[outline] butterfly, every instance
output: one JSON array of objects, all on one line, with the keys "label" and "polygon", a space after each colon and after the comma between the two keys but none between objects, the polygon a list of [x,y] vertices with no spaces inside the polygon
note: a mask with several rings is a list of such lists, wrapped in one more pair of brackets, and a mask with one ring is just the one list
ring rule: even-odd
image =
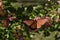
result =
[{"label": "butterfly", "polygon": [[39,29],[43,26],[41,25],[44,25],[48,23],[50,24],[48,19],[46,18],[40,18],[38,17],[34,20],[25,20],[22,22],[30,28],[34,30],[35,29]]}]

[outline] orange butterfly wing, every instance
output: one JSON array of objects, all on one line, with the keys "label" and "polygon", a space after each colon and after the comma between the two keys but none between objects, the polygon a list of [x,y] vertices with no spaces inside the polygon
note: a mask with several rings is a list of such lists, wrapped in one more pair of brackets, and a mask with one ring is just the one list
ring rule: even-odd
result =
[{"label": "orange butterfly wing", "polygon": [[28,26],[29,26],[30,30],[34,30],[37,29],[36,21],[34,20],[24,20],[26,21],[22,21]]},{"label": "orange butterfly wing", "polygon": [[23,23],[24,23],[28,26],[32,26],[30,25],[35,21],[33,20],[24,20]]},{"label": "orange butterfly wing", "polygon": [[44,25],[47,21],[47,19],[41,19],[37,20],[37,28],[41,28],[43,24]]},{"label": "orange butterfly wing", "polygon": [[45,19],[37,19],[39,20],[34,21],[36,20],[26,20],[22,22],[25,23],[28,27],[29,25],[31,29],[36,29],[37,28],[38,29],[42,27],[42,25],[43,25],[49,20]]}]

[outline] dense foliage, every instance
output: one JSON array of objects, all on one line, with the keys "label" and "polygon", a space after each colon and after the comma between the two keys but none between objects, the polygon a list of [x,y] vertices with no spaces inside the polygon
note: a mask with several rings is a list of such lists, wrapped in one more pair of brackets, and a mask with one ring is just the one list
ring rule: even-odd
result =
[{"label": "dense foliage", "polygon": [[[3,0],[2,3],[3,3],[0,7],[0,40],[25,40],[23,39],[28,40],[29,40],[33,37],[30,37],[35,33],[37,32],[38,33],[42,31],[44,31],[45,36],[49,36],[50,34],[50,32],[56,31],[60,31],[60,5],[59,0],[48,0],[44,1],[46,0],[41,0],[41,1],[40,5],[36,5],[36,6],[31,5],[26,7],[22,5],[23,6],[16,6],[18,5],[14,6],[15,2],[16,3],[18,2],[15,0],[10,1],[12,0]],[[47,16],[52,20],[50,20],[51,22],[51,27],[42,29],[43,30],[39,30],[31,32],[30,32],[28,27],[27,27],[23,24],[23,20],[25,20],[32,19],[32,21],[35,17],[39,17],[37,16],[43,17],[43,18]],[[55,38],[57,39],[59,39],[59,37],[57,38],[57,34]],[[1,3],[0,2],[0,4],[1,4]]]}]

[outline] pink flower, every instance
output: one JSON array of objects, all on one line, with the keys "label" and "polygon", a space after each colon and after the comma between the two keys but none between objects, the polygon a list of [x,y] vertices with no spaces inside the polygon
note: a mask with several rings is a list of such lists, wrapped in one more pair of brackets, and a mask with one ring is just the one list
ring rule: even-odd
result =
[{"label": "pink flower", "polygon": [[50,1],[52,0],[47,0]]},{"label": "pink flower", "polygon": [[0,0],[0,9],[3,5],[2,0]]},{"label": "pink flower", "polygon": [[60,6],[60,1],[58,1],[57,2]]},{"label": "pink flower", "polygon": [[0,1],[0,7],[2,5],[2,1]]},{"label": "pink flower", "polygon": [[47,16],[44,18],[49,19],[51,19]]},{"label": "pink flower", "polygon": [[47,16],[44,18],[48,20],[51,18]]},{"label": "pink flower", "polygon": [[0,7],[2,5],[1,1],[0,3]]},{"label": "pink flower", "polygon": [[41,17],[35,17],[34,20],[42,19],[41,18]]}]

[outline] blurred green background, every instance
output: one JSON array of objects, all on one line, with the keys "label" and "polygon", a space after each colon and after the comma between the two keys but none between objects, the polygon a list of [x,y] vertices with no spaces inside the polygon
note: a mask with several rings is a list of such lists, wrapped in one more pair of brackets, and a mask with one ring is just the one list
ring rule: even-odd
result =
[{"label": "blurred green background", "polygon": [[[60,40],[60,4],[59,4],[59,0],[38,0],[38,1],[37,0],[35,1],[35,0],[32,1],[32,2],[31,2],[28,0],[28,2],[25,1],[23,0],[20,2],[20,0],[2,0],[3,5],[2,6],[0,6],[0,40]],[[45,17],[45,16],[49,16],[51,18],[52,21],[51,20],[52,24],[51,24],[51,27],[48,28],[45,28],[41,30],[33,31],[33,32],[29,32],[29,28],[23,24],[23,20],[28,20],[28,19],[32,19],[33,20],[34,18],[38,16]],[[21,29],[22,27],[23,29]],[[36,1],[37,1],[37,2]],[[3,6],[3,7],[2,6]]]}]

